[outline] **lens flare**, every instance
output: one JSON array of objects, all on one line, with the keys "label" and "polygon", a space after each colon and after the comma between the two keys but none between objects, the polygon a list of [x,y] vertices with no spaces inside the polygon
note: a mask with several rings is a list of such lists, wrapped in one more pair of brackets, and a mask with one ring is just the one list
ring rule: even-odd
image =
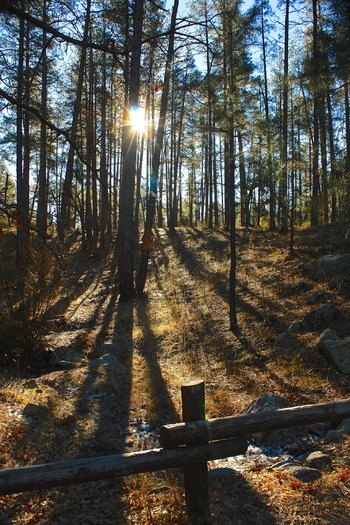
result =
[{"label": "lens flare", "polygon": [[135,130],[139,132],[143,132],[144,131],[146,126],[145,113],[144,109],[137,106],[130,108],[130,121],[132,126]]}]

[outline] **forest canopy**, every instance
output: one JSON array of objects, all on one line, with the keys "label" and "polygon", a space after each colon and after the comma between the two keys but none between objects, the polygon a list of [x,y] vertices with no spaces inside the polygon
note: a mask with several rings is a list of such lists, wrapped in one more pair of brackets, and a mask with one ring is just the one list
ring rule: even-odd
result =
[{"label": "forest canopy", "polygon": [[144,245],[150,243],[152,224],[169,228],[200,225],[224,228],[259,226],[289,232],[296,227],[348,220],[349,213],[350,169],[349,60],[350,9],[347,0],[287,0],[271,4],[265,0],[244,3],[240,0],[200,1],[191,6],[139,0],[132,3],[116,0],[20,1],[3,3],[0,15],[1,64],[0,93],[0,161],[16,182],[16,190],[2,196],[2,206],[15,205],[22,237],[34,231],[43,238],[57,234],[62,242],[70,231],[81,230],[83,249],[105,246],[116,233],[122,289],[132,295],[135,248],[146,217],[150,196],[155,198],[155,210],[143,235]]}]

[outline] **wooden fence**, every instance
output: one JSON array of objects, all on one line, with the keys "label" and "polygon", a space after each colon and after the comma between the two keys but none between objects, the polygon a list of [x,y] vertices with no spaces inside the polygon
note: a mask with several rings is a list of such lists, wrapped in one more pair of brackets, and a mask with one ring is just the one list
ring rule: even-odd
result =
[{"label": "wooden fence", "polygon": [[162,448],[130,453],[98,457],[62,461],[39,465],[0,470],[0,495],[12,494],[21,492],[123,476],[178,467],[184,467],[185,492],[188,521],[191,525],[211,525],[209,498],[207,461],[246,453],[247,446],[246,435],[313,423],[339,421],[350,416],[350,399],[329,403],[324,403],[229,417],[205,420],[204,381],[193,381],[182,386],[183,423],[162,426],[160,433],[160,443]]}]

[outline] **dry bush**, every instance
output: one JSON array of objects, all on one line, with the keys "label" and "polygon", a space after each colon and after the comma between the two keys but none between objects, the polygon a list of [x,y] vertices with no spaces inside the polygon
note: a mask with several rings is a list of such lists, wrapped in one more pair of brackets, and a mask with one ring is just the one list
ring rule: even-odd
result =
[{"label": "dry bush", "polygon": [[57,294],[61,278],[61,270],[58,258],[48,246],[35,239],[29,240],[25,247],[25,256],[23,265],[17,263],[15,244],[16,236],[11,235],[8,242],[3,242],[0,252],[0,285],[2,292],[0,299],[0,339],[1,343],[0,360],[3,364],[14,365],[21,368],[34,359],[42,357],[45,350],[44,341],[44,336],[47,331],[48,312]]}]

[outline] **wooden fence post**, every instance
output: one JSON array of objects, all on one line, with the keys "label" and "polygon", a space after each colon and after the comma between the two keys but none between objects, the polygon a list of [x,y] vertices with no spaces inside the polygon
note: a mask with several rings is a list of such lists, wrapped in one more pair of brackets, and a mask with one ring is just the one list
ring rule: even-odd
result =
[{"label": "wooden fence post", "polygon": [[[210,514],[208,484],[208,475],[207,462],[203,461],[189,466],[185,466],[184,471],[184,477],[186,506],[189,525],[211,525],[212,523]],[[205,405],[204,380],[193,380],[181,386],[183,422],[205,420]]]}]

